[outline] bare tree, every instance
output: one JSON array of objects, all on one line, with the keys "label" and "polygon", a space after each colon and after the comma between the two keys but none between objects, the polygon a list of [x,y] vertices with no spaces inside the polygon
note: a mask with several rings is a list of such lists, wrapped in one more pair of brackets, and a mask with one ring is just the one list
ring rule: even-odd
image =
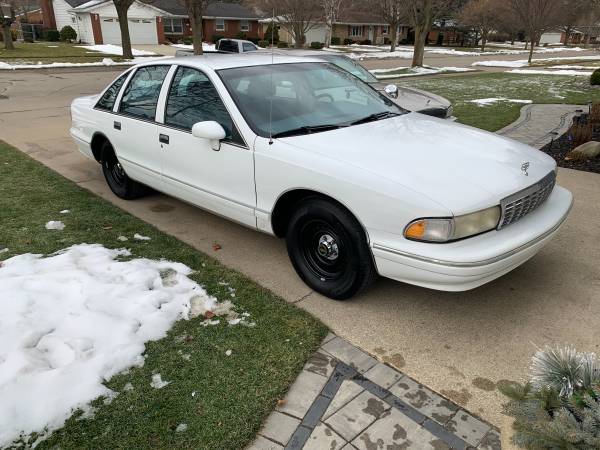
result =
[{"label": "bare tree", "polygon": [[391,52],[395,51],[398,39],[397,32],[400,25],[407,20],[406,9],[404,0],[373,0],[372,5],[382,19],[386,23],[389,25],[391,34],[390,41],[391,39]]},{"label": "bare tree", "polygon": [[113,0],[114,5],[116,9],[119,22],[120,29],[121,35],[121,42],[123,54],[124,58],[132,59],[133,57],[129,30],[128,11],[131,6],[135,0]]},{"label": "bare tree", "polygon": [[587,47],[590,43],[591,35],[592,31],[598,29],[598,23],[600,20],[600,0],[587,0],[586,4],[587,13],[584,19],[583,23],[586,27],[585,40],[585,44]]},{"label": "bare tree", "polygon": [[292,36],[294,40],[296,48],[302,48],[306,39],[306,33],[311,29],[315,27],[318,21],[323,20],[322,8],[317,0],[273,0],[272,5],[280,21],[280,25],[288,31]]},{"label": "bare tree", "polygon": [[556,16],[556,12],[558,8],[558,0],[509,0],[509,3],[524,26],[530,42],[530,50],[528,60],[530,64],[532,60],[535,44],[540,38],[543,33],[548,27],[552,25],[553,20]]},{"label": "bare tree", "polygon": [[186,8],[192,29],[193,45],[195,55],[203,55],[203,49],[202,44],[204,35],[203,26],[203,16],[206,9],[211,2],[211,0],[179,0]]},{"label": "bare tree", "polygon": [[325,43],[326,47],[330,48],[333,29],[333,23],[337,20],[342,0],[322,0],[326,25],[326,32]]},{"label": "bare tree", "polygon": [[588,0],[559,0],[559,5],[555,13],[554,22],[559,30],[565,34],[565,44],[569,44],[569,40],[577,25],[582,24],[585,19],[585,17],[588,13]]},{"label": "bare tree", "polygon": [[467,25],[474,28],[481,37],[481,51],[484,52],[489,35],[497,26],[497,22],[500,12],[500,4],[499,0],[470,0],[461,11],[459,15],[459,20],[463,25]]},{"label": "bare tree", "polygon": [[436,21],[451,13],[454,10],[462,3],[460,0],[401,0],[410,24],[414,28],[415,37],[414,50],[412,63],[412,67],[419,66],[423,66],[424,50],[427,37],[433,26]]},{"label": "bare tree", "polygon": [[3,37],[6,50],[13,50],[15,49],[12,38],[11,30],[11,26],[15,20],[15,12],[12,4],[6,3],[0,3],[0,23],[2,30]]},{"label": "bare tree", "polygon": [[517,34],[523,30],[523,26],[519,18],[511,7],[504,2],[502,2],[499,7],[495,30],[503,32],[510,36],[511,45],[514,45]]}]

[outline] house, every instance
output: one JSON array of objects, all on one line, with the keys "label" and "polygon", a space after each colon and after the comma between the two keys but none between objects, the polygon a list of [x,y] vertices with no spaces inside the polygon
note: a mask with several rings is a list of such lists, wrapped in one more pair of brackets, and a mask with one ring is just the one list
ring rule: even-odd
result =
[{"label": "house", "polygon": [[[337,20],[333,23],[332,30],[332,37],[338,37],[342,43],[346,38],[359,43],[369,41],[373,44],[382,44],[388,42],[391,36],[390,27],[378,16],[367,12],[348,10],[346,11],[341,11]],[[325,42],[327,29],[324,19],[312,23],[310,28],[306,34],[306,43],[317,42]],[[282,25],[286,19],[282,15],[273,19],[269,18],[260,21],[263,27],[264,34],[272,20],[279,24],[279,40],[290,45],[294,44],[293,36]],[[398,40],[405,39],[408,32],[408,26],[400,26],[398,32]]]},{"label": "house", "polygon": [[[59,30],[68,24],[78,32],[78,38],[82,43],[93,44],[121,44],[121,35],[117,13],[112,0],[40,0],[46,28]],[[136,0],[129,9],[128,15],[130,36],[132,44],[154,44],[175,42],[192,35],[192,29],[183,4],[176,0]],[[216,37],[234,37],[240,35],[259,38],[259,16],[249,9],[238,4],[219,2],[210,5],[206,10],[203,17],[203,30],[206,41]]]}]

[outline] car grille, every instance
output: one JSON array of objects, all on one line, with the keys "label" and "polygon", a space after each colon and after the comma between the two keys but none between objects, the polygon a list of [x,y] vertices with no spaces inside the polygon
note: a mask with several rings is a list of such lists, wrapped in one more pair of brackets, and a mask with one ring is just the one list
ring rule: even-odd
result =
[{"label": "car grille", "polygon": [[512,195],[501,201],[502,215],[499,224],[498,229],[502,228],[516,222],[539,207],[551,194],[555,185],[556,179],[556,175],[554,171],[547,175],[541,180],[535,184],[527,188]]}]

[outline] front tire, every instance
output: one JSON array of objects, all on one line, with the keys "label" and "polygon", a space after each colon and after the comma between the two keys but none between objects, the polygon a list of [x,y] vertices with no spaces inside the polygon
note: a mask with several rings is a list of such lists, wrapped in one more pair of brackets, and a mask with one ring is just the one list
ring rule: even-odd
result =
[{"label": "front tire", "polygon": [[127,200],[135,199],[143,196],[148,193],[149,188],[129,178],[120,164],[112,146],[107,140],[102,144],[101,153],[101,161],[103,173],[108,185],[113,193],[120,198]]},{"label": "front tire", "polygon": [[298,203],[288,225],[286,236],[288,253],[295,270],[303,281],[314,290],[332,299],[345,300],[365,289],[374,281],[377,276],[364,230],[351,213],[337,203],[317,197],[310,197]]}]

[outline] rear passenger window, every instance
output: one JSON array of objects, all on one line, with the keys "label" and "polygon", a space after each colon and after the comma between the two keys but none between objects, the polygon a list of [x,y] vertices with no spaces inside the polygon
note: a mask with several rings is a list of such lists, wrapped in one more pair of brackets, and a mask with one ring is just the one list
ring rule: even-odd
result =
[{"label": "rear passenger window", "polygon": [[247,43],[243,43],[243,51],[246,52],[256,51],[258,49],[253,44]]},{"label": "rear passenger window", "polygon": [[161,65],[163,66],[152,66],[139,68],[131,80],[126,88],[122,98],[119,111],[124,114],[147,120],[154,120],[156,112],[158,100],[164,79],[171,66]]},{"label": "rear passenger window", "polygon": [[96,105],[96,108],[103,110],[109,111],[113,110],[116,99],[125,81],[129,75],[129,72],[124,74],[115,81],[108,89],[101,98]]}]

